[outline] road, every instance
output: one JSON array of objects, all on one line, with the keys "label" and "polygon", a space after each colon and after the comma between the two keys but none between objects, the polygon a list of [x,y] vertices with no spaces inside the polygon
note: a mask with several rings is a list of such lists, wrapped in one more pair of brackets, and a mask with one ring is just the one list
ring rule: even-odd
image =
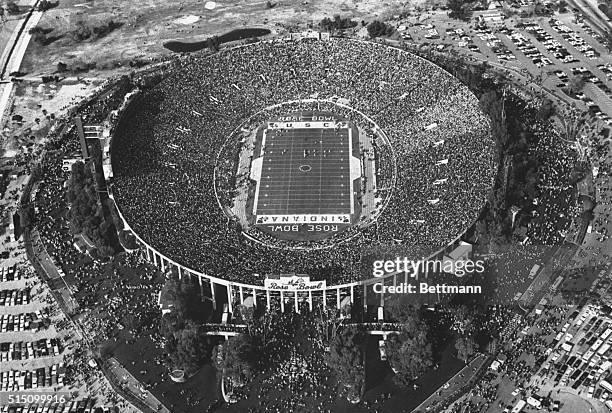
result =
[{"label": "road", "polygon": [[[17,26],[3,52],[0,60],[2,64],[2,70],[0,77],[2,80],[6,80],[6,75],[14,71],[18,71],[20,67],[27,49],[31,36],[29,33],[30,29],[36,27],[42,16],[43,12],[35,10],[40,0],[37,0],[31,4],[31,9],[22,20],[22,24]],[[14,83],[0,83],[0,127],[4,126],[9,110],[14,88]]]},{"label": "road", "polygon": [[568,4],[573,7],[581,11],[584,16],[586,20],[588,20],[601,35],[604,35],[612,30],[612,24],[608,20],[604,13],[599,10],[596,5],[594,6],[590,0],[568,0]]},{"label": "road", "polygon": [[466,387],[467,383],[482,372],[482,369],[488,366],[488,358],[483,354],[479,354],[467,365],[446,382],[445,385],[440,388],[433,393],[417,407],[411,411],[414,413],[425,411],[435,411],[436,407],[442,403],[451,399],[462,392],[462,389]]}]

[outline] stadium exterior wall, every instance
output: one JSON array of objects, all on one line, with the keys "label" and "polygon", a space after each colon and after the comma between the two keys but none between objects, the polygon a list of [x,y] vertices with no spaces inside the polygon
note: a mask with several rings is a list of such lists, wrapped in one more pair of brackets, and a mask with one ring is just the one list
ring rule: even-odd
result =
[{"label": "stadium exterior wall", "polygon": [[[147,243],[132,229],[123,215],[110,190],[109,197],[115,204],[119,216],[123,222],[124,228],[132,233],[141,247],[145,250],[147,260],[163,271],[170,269],[176,270],[180,279],[186,275],[189,279],[196,276],[200,286],[202,297],[204,297],[204,284],[209,284],[211,292],[211,300],[216,308],[215,285],[224,286],[227,290],[229,312],[232,313],[233,298],[237,290],[237,297],[242,305],[246,297],[250,295],[257,304],[257,296],[265,296],[268,309],[273,295],[279,296],[282,310],[284,311],[284,300],[293,296],[296,305],[294,307],[297,312],[298,307],[297,302],[304,298],[302,293],[308,293],[307,299],[311,310],[313,306],[313,296],[321,296],[325,307],[328,295],[336,296],[336,307],[340,310],[341,300],[345,297],[350,296],[351,305],[355,303],[355,297],[356,289],[365,288],[375,283],[379,283],[393,278],[393,285],[397,284],[400,273],[393,273],[381,278],[371,278],[343,284],[327,286],[306,291],[273,289],[260,285],[247,284],[216,277],[189,268],[177,262],[161,253]],[[457,237],[445,247],[425,258],[431,260],[443,257],[445,251],[456,245],[460,242],[465,232]],[[408,274],[404,274],[404,278],[408,278]],[[407,279],[401,281],[407,282]]]}]

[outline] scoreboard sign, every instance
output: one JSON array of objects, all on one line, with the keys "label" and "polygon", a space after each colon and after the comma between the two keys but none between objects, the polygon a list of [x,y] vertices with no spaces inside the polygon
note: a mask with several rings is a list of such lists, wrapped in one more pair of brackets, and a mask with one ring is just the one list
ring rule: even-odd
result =
[{"label": "scoreboard sign", "polygon": [[264,281],[265,288],[277,290],[294,291],[312,290],[321,289],[326,287],[326,280],[318,281],[310,281],[309,276],[282,276],[277,278],[266,278]]}]

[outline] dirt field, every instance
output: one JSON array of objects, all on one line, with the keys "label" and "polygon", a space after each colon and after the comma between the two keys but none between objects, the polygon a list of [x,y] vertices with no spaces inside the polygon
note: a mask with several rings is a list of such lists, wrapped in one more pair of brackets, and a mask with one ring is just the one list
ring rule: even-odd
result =
[{"label": "dirt field", "polygon": [[[10,116],[2,133],[3,137],[3,156],[13,156],[25,145],[40,143],[49,129],[51,122],[50,116],[61,117],[68,108],[74,105],[94,91],[99,82],[70,82],[59,85],[49,84],[45,85],[25,83],[19,86],[16,91]],[[23,120],[13,120],[15,115],[21,116]]]},{"label": "dirt field", "polygon": [[[61,61],[68,64],[77,61],[97,63],[97,69],[90,71],[89,76],[97,75],[101,69],[115,68],[118,63],[124,65],[134,58],[153,57],[170,53],[161,46],[167,40],[202,40],[212,34],[222,34],[233,29],[247,27],[265,27],[275,32],[283,32],[289,29],[305,29],[308,23],[317,24],[322,18],[335,15],[350,16],[359,21],[363,20],[384,19],[424,3],[440,3],[444,0],[391,0],[383,2],[372,0],[280,0],[272,1],[273,7],[268,9],[266,0],[221,0],[214,2],[187,0],[171,4],[158,0],[101,0],[97,1],[61,0],[59,7],[46,12],[38,27],[53,29],[49,36],[63,36],[49,45],[41,46],[32,42],[28,50],[21,70],[33,74],[55,72],[57,62]],[[80,20],[89,23],[109,21],[111,19],[124,25],[100,40],[75,41],[69,34]]]}]

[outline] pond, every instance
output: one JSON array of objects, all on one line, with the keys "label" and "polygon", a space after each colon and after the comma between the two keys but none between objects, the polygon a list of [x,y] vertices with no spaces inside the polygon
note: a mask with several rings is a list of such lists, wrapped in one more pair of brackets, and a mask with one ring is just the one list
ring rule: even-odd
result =
[{"label": "pond", "polygon": [[[243,29],[235,29],[218,37],[220,44],[221,44],[233,41],[241,40],[254,37],[264,36],[270,34],[271,30],[260,28],[247,28]],[[163,44],[165,48],[173,52],[181,53],[198,51],[207,48],[207,40],[202,41],[192,42],[170,41]]]}]

